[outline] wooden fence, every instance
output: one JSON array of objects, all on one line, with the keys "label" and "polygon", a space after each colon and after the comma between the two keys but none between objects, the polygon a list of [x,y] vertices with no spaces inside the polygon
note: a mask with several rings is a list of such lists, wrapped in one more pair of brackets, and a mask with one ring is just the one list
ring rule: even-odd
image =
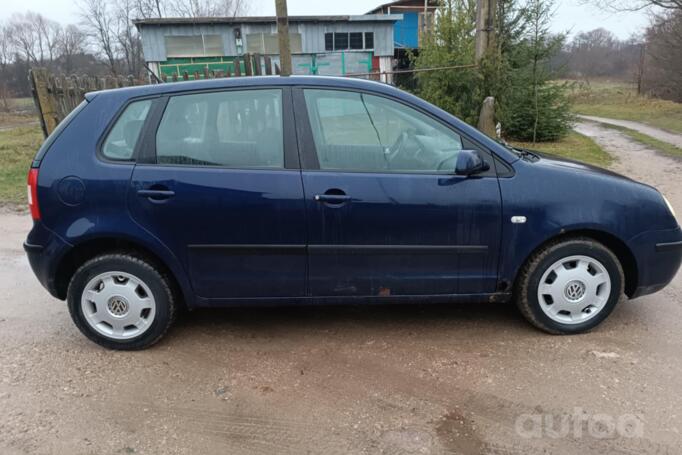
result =
[{"label": "wooden fence", "polygon": [[191,75],[186,71],[181,74],[173,74],[172,77],[165,76],[160,80],[137,79],[132,77],[114,76],[101,77],[89,76],[68,76],[51,74],[47,69],[41,68],[30,69],[29,78],[34,102],[39,115],[43,134],[47,137],[70,112],[83,101],[85,93],[93,91],[149,84],[155,82],[169,82],[229,77],[251,76],[279,74],[279,69],[277,65],[273,65],[271,59],[267,56],[246,54],[240,58],[235,59],[234,73],[219,71],[211,71],[207,68],[202,72],[195,72]]},{"label": "wooden fence", "polygon": [[83,101],[85,93],[93,91],[136,85],[144,85],[146,81],[137,80],[132,77],[106,77],[53,75],[45,68],[34,68],[29,71],[29,79],[33,98],[39,116],[43,133],[46,138],[70,112]]}]

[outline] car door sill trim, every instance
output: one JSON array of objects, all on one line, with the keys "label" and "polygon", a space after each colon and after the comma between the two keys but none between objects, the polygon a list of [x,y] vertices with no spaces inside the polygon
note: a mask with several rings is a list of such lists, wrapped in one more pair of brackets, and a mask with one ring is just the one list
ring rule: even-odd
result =
[{"label": "car door sill trim", "polygon": [[274,254],[278,253],[285,254],[304,254],[306,251],[306,245],[290,244],[190,244],[187,248],[194,250],[220,250],[226,253],[235,254]]},{"label": "car door sill trim", "polygon": [[485,245],[309,245],[308,248],[311,253],[324,254],[361,254],[365,253],[382,254],[399,254],[403,253],[410,254],[433,254],[456,253],[486,253],[489,247]]},{"label": "car door sill trim", "polygon": [[360,254],[364,253],[393,254],[405,253],[414,254],[468,253],[485,253],[489,247],[485,245],[358,245],[322,245],[272,244],[189,244],[188,249],[212,249],[230,251],[241,254],[252,252],[261,252],[304,253],[307,248],[311,253],[326,254]]},{"label": "car door sill trim", "polygon": [[247,297],[215,298],[197,297],[197,307],[224,307],[247,306],[298,305],[330,305],[361,304],[405,304],[410,303],[433,304],[460,303],[483,303],[506,302],[510,300],[513,295],[509,292],[496,292],[494,293],[464,294],[437,294],[433,295],[423,294],[419,295],[361,296],[311,296],[279,297]]}]

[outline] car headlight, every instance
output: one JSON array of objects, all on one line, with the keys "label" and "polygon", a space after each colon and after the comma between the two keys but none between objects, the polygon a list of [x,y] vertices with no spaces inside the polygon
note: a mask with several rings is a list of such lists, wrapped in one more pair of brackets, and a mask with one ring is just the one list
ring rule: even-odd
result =
[{"label": "car headlight", "polygon": [[676,219],[676,214],[674,209],[671,204],[668,200],[664,195],[662,195],[663,199],[665,202],[669,210],[673,217],[674,218]]}]

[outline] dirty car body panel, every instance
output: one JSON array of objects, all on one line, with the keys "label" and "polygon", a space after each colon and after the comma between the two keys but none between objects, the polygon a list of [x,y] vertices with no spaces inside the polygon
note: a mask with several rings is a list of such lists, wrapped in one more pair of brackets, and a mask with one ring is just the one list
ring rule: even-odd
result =
[{"label": "dirty car body panel", "polygon": [[[682,232],[657,190],[604,170],[551,157],[517,153],[425,101],[387,85],[345,78],[305,77],[250,77],[136,87],[92,93],[74,117],[50,138],[33,163],[37,176],[37,204],[41,211],[24,245],[31,265],[41,283],[57,298],[65,299],[70,275],[85,252],[115,245],[139,249],[155,259],[173,277],[187,307],[314,302],[486,301],[510,299],[519,270],[538,247],[566,235],[593,235],[623,250],[618,254],[629,259],[625,291],[632,297],[657,291],[671,281],[682,259]],[[310,119],[310,107],[305,100],[305,90],[337,90],[351,93],[377,112],[395,109],[459,138],[462,149],[475,149],[486,163],[487,171],[472,175],[455,175],[453,161],[444,161],[445,169],[392,172],[376,170],[322,169]],[[237,115],[228,110],[214,114],[238,123],[258,112],[280,112],[283,162],[273,168],[213,166],[159,162],[158,135],[173,98],[210,93],[205,104],[209,116],[212,98],[233,90],[269,90],[282,94],[267,108],[259,101]],[[140,133],[130,159],[110,160],[100,151],[113,126],[131,104],[148,99],[146,117],[136,123]],[[430,144],[431,140],[408,130],[405,136],[383,145],[380,126],[374,125],[381,146],[376,163],[419,144]],[[221,143],[221,131],[212,139]],[[521,216],[526,222],[511,222]]]}]

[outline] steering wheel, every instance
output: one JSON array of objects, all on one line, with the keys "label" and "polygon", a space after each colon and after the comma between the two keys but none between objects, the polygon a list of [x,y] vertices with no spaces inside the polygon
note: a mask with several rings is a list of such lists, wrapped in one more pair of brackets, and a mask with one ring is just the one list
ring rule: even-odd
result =
[{"label": "steering wheel", "polygon": [[455,154],[441,161],[437,169],[437,170],[442,171],[449,171],[454,172],[456,168],[457,158],[457,154]]},{"label": "steering wheel", "polygon": [[386,149],[385,154],[386,161],[390,163],[396,159],[405,155],[410,151],[408,146],[410,142],[417,145],[412,156],[407,156],[404,158],[415,158],[419,153],[421,146],[418,140],[417,140],[415,131],[411,129],[402,131],[394,143],[394,144]]}]

